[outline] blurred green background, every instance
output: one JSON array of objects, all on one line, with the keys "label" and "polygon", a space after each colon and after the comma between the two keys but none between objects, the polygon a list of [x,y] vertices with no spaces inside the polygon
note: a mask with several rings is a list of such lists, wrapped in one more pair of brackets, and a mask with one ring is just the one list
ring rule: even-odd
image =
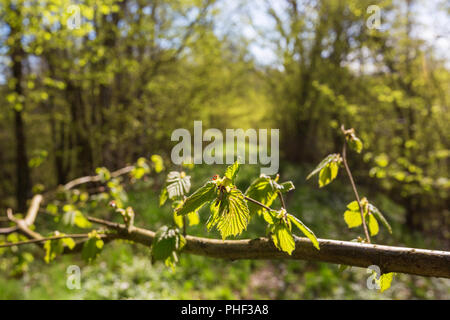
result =
[{"label": "blurred green background", "polygon": [[[133,207],[137,216],[136,225],[153,229],[173,221],[169,207],[158,208],[158,195],[166,173],[175,167],[170,165],[171,132],[178,128],[193,129],[193,120],[203,120],[203,128],[280,128],[280,179],[294,181],[297,189],[286,198],[289,211],[300,217],[321,238],[351,240],[362,234],[360,230],[348,230],[342,217],[346,204],[353,200],[350,186],[341,172],[339,180],[319,191],[316,180],[304,181],[308,173],[325,155],[342,150],[339,126],[353,127],[364,143],[363,154],[349,154],[349,162],[362,195],[372,200],[393,225],[393,236],[384,230],[373,240],[378,243],[444,250],[450,250],[449,161],[450,38],[450,8],[447,1],[404,0],[394,1],[313,0],[307,1],[139,0],[45,1],[0,0],[0,227],[7,226],[4,213],[8,207],[23,214],[32,195],[53,188],[79,176],[94,174],[98,166],[114,170],[159,153],[165,160],[166,171],[127,186],[128,198],[125,204]],[[78,255],[65,256],[48,265],[44,263],[42,252],[31,246],[0,250],[0,299],[137,298],[151,299],[196,298],[329,299],[428,298],[449,299],[450,281],[398,275],[390,289],[382,294],[366,289],[367,270],[355,268],[342,272],[334,265],[299,261],[226,261],[183,255],[175,273],[161,264],[151,265],[149,249],[119,242],[108,244],[95,263],[87,266]],[[200,165],[189,171],[195,188],[216,173],[221,174],[225,167]],[[62,210],[50,213],[43,208],[35,227],[46,232],[62,227],[57,223]],[[66,268],[73,263],[82,268],[82,291],[66,289]],[[244,189],[259,173],[258,166],[243,166],[237,183]],[[207,212],[201,211],[201,224],[187,228],[190,234],[219,238],[217,232],[206,233]],[[264,236],[265,224],[255,219],[240,238]],[[368,5],[378,5],[382,25],[374,29],[369,22]],[[85,208],[93,215],[110,217],[100,208]],[[0,241],[12,240],[0,235]]]}]

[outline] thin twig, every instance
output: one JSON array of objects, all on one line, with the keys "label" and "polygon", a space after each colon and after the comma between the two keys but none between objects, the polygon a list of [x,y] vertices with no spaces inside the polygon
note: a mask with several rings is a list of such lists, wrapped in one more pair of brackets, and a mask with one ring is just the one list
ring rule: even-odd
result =
[{"label": "thin twig", "polygon": [[50,240],[57,240],[67,238],[87,238],[89,234],[67,234],[69,235],[65,235],[53,236],[44,238],[27,240],[9,243],[0,244],[0,248],[5,247],[9,247],[28,244],[44,242]]},{"label": "thin twig", "polygon": [[269,211],[269,212],[273,210],[269,207],[256,200],[253,199],[246,196],[244,196],[244,200],[245,198],[246,200],[258,205],[264,208]]},{"label": "thin twig", "polygon": [[345,139],[344,143],[342,153],[343,162],[348,176],[359,207],[363,226],[367,242],[371,243],[370,237],[368,231],[364,215],[363,209],[360,203],[360,200],[358,192],[351,172],[349,167],[347,163],[346,154],[346,147],[347,143]]}]

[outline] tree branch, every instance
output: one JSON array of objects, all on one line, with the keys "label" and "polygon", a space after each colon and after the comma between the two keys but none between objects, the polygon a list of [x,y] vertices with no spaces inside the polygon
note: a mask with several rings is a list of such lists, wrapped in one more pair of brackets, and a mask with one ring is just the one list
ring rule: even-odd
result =
[{"label": "tree branch", "polygon": [[[378,265],[383,273],[394,272],[412,274],[422,276],[450,278],[450,252],[369,244],[325,239],[318,239],[321,249],[317,250],[307,238],[295,237],[296,249],[290,255],[278,250],[268,238],[263,238],[240,240],[221,240],[190,236],[185,237],[187,242],[182,252],[214,258],[237,260],[244,259],[284,259],[318,261],[366,268],[371,265]],[[89,217],[90,221],[104,225],[117,231],[117,234],[110,235],[117,239],[125,239],[150,247],[155,237],[155,231],[134,227],[129,231],[125,225]]]}]

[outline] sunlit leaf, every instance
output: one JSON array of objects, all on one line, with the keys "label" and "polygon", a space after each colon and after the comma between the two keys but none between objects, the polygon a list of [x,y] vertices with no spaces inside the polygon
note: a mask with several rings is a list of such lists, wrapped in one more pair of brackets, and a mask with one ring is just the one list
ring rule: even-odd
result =
[{"label": "sunlit leaf", "polygon": [[330,163],[330,162],[335,161],[339,161],[340,157],[340,155],[338,154],[331,154],[326,157],[326,158],[322,160],[316,168],[307,176],[306,180],[310,179],[312,176],[318,173]]},{"label": "sunlit leaf", "polygon": [[240,163],[237,161],[236,162],[227,168],[225,172],[225,177],[226,177],[231,180],[232,183],[234,183],[240,167]]},{"label": "sunlit leaf", "polygon": [[361,213],[358,211],[352,211],[348,210],[344,212],[344,219],[347,224],[349,228],[352,228],[360,226],[362,224]]},{"label": "sunlit leaf", "polygon": [[391,286],[395,273],[391,272],[392,273],[386,273],[381,275],[379,281],[378,279],[380,286],[380,292],[383,292],[391,287]]},{"label": "sunlit leaf", "polygon": [[295,250],[295,242],[290,230],[289,229],[286,225],[282,223],[278,223],[271,228],[271,237],[274,244],[278,249],[287,253],[291,255],[293,250]]},{"label": "sunlit leaf", "polygon": [[209,180],[206,184],[201,187],[190,196],[185,199],[181,207],[177,209],[177,215],[184,215],[192,212],[197,211],[205,204],[213,200],[217,197],[217,187],[215,183]]},{"label": "sunlit leaf", "polygon": [[339,166],[336,162],[331,162],[325,166],[320,172],[319,177],[319,187],[323,187],[329,184],[330,183],[337,177]]},{"label": "sunlit leaf", "polygon": [[379,226],[377,221],[375,217],[371,214],[369,214],[368,217],[368,225],[371,236],[375,236],[379,231]]},{"label": "sunlit leaf", "polygon": [[191,177],[182,172],[173,171],[168,174],[166,181],[166,185],[167,195],[169,199],[180,198],[189,193],[191,185],[190,179]]},{"label": "sunlit leaf", "polygon": [[383,215],[382,214],[376,207],[371,204],[369,204],[368,207],[369,212],[373,214],[377,219],[379,219],[382,224],[388,229],[389,233],[393,234],[392,233],[392,229],[390,225]]},{"label": "sunlit leaf", "polygon": [[239,235],[242,231],[246,229],[250,219],[250,215],[247,203],[244,199],[244,196],[240,190],[236,189],[232,189],[229,193],[225,195],[223,199],[220,201],[219,206],[218,219],[216,219],[216,226],[217,230],[221,233],[222,238],[225,239],[229,236],[235,236]]},{"label": "sunlit leaf", "polygon": [[84,243],[82,251],[82,257],[86,262],[90,263],[96,259],[96,258],[103,248],[104,244],[103,240],[95,233],[97,232],[92,232],[90,235],[89,239]]},{"label": "sunlit leaf", "polygon": [[319,245],[319,243],[316,236],[315,235],[303,222],[294,216],[290,214],[287,215],[287,216],[290,221],[298,228],[302,231],[302,233],[308,237],[316,248],[319,250],[320,250]]},{"label": "sunlit leaf", "polygon": [[[262,174],[259,178],[255,179],[245,192],[246,196],[258,201],[263,204],[267,206],[271,206],[273,202],[277,197],[277,190],[271,178]],[[254,203],[248,201],[248,205],[251,215],[256,214],[261,215],[265,209]]]}]

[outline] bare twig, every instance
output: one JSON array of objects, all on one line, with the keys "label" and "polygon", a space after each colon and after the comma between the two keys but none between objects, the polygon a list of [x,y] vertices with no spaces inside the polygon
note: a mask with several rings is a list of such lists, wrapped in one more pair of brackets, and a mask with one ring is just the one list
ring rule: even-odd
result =
[{"label": "bare twig", "polygon": [[[14,242],[0,244],[0,248],[5,247],[9,247],[23,245],[38,243],[39,243],[51,240],[57,240],[67,238],[87,238],[89,234],[69,234],[67,235],[61,235],[48,237],[37,239],[26,240],[22,241]],[[103,236],[100,233],[99,236]]]},{"label": "bare twig", "polygon": [[[360,198],[351,172],[347,162],[346,155],[346,150],[347,142],[345,138],[344,139],[344,143],[342,153],[343,163],[348,176],[356,199],[357,200],[360,211],[363,226],[367,242],[371,244],[371,242],[364,215],[363,209],[360,202]],[[342,130],[345,134],[345,130],[343,126]]]}]

